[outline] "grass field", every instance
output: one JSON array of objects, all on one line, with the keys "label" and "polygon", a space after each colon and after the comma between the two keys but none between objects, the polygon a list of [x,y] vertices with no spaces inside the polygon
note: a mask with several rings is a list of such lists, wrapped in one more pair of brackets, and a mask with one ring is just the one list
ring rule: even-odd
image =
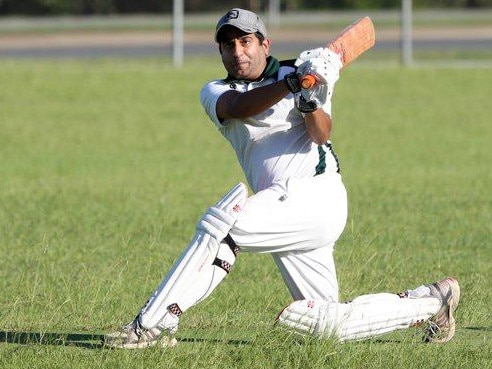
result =
[{"label": "grass field", "polygon": [[0,272],[0,368],[340,368],[486,368],[492,355],[490,314],[492,202],[491,193],[492,132],[489,101],[492,91],[491,69],[451,69],[354,66],[345,71],[336,88],[333,113],[336,123],[332,138],[340,158],[349,197],[349,220],[336,252],[342,299],[350,299],[360,294],[400,290],[452,275],[461,280],[462,302],[457,314],[458,325],[455,340],[445,345],[423,345],[419,330],[398,332],[375,340],[347,344],[310,339],[300,340],[272,328],[274,317],[290,298],[269,255],[241,254],[231,274],[207,301],[186,313],[177,336],[180,343],[176,349],[153,348],[139,351],[108,350],[100,345],[100,335],[129,321],[159,282],[194,232],[194,225],[203,210],[243,177],[230,148],[206,119],[197,97],[204,81],[224,75],[213,60],[190,60],[184,69],[175,71],[166,59],[61,61],[0,61],[0,174],[0,250],[2,257]]}]

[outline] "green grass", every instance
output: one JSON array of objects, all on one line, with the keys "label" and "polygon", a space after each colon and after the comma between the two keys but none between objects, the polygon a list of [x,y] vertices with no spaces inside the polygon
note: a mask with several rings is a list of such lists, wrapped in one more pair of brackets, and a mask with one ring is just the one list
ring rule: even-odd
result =
[{"label": "green grass", "polygon": [[221,68],[208,59],[191,59],[183,70],[175,71],[166,60],[41,61],[0,61],[0,174],[0,250],[2,257],[0,272],[0,368],[209,368],[486,368],[492,356],[490,310],[492,200],[490,194],[492,152],[489,99],[492,94],[491,70],[422,68],[410,69],[353,66],[345,70],[335,92],[333,114],[336,121],[332,138],[339,155],[349,196],[350,215],[346,230],[338,243],[336,254],[342,299],[350,299],[360,294],[401,290],[454,274],[460,281],[463,289],[456,338],[447,345],[423,345],[418,330],[395,333],[377,340],[343,344],[298,339],[272,328],[273,317],[290,299],[270,256],[242,254],[230,275],[209,299],[186,313],[177,336],[181,342],[173,351],[154,348],[141,351],[106,350],[99,345],[99,335],[129,321],[159,282],[194,232],[194,224],[204,210],[243,177],[230,148],[208,121],[198,101],[199,88],[207,80],[224,75]]}]

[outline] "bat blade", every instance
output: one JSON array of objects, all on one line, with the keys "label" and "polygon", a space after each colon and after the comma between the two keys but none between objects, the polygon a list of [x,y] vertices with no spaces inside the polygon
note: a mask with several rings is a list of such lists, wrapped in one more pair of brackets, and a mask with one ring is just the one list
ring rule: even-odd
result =
[{"label": "bat blade", "polygon": [[341,55],[342,63],[344,67],[353,61],[366,51],[375,45],[375,32],[373,23],[370,17],[366,16],[358,20],[343,30],[337,37],[327,44],[327,47],[333,51]]},{"label": "bat blade", "polygon": [[[325,46],[341,56],[342,68],[346,66],[357,58],[363,53],[375,45],[375,32],[373,23],[370,17],[366,16],[366,17],[361,18],[347,27],[331,41]],[[301,79],[301,86],[307,89],[313,87],[317,81],[313,76],[307,75]]]}]

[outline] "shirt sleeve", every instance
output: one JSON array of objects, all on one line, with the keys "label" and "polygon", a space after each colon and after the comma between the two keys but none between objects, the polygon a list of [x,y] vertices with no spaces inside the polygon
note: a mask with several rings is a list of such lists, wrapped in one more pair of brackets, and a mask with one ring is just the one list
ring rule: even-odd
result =
[{"label": "shirt sleeve", "polygon": [[221,80],[216,80],[205,84],[200,93],[200,101],[207,114],[214,124],[219,128],[225,127],[217,116],[216,108],[217,102],[220,96],[226,91],[230,90],[230,85]]}]

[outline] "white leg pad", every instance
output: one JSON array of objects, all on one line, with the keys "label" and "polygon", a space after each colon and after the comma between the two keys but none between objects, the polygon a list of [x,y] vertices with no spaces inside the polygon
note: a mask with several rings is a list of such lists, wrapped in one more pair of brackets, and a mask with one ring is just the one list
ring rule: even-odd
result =
[{"label": "white leg pad", "polygon": [[224,278],[235,261],[235,251],[224,240],[230,231],[247,199],[247,188],[243,183],[239,183],[214,206],[208,209],[197,224],[194,237],[146,304],[141,310],[139,315],[140,323],[144,328],[151,329],[157,326],[172,330],[177,328],[177,316],[209,295]]},{"label": "white leg pad", "polygon": [[431,297],[419,298],[400,298],[397,294],[382,293],[360,296],[350,302],[344,303],[334,303],[318,300],[301,300],[293,302],[280,313],[277,319],[278,324],[285,326],[302,334],[308,334],[324,338],[334,337],[341,341],[356,340],[373,337],[399,329],[405,329],[427,320],[438,312],[440,305],[440,300]]}]

